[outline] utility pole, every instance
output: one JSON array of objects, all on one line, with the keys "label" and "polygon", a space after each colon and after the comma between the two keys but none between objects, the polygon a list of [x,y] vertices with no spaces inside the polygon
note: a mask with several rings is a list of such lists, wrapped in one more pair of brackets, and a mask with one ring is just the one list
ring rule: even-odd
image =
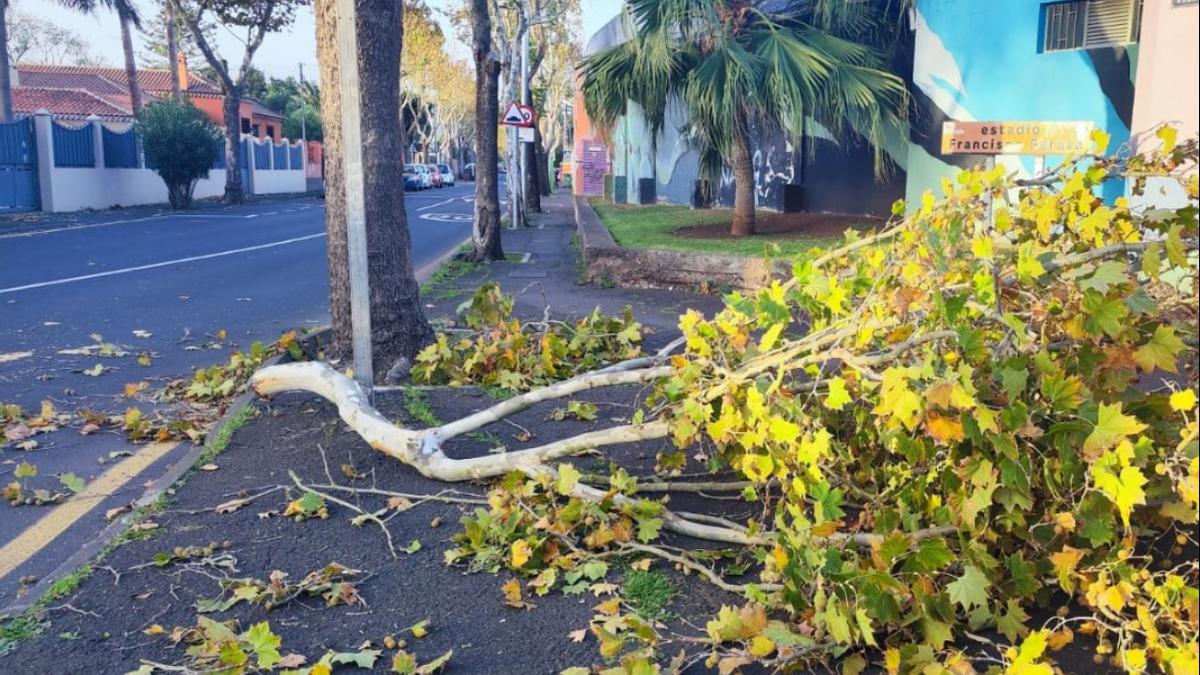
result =
[{"label": "utility pole", "polygon": [[354,379],[369,393],[374,383],[368,264],[368,253],[365,216],[365,192],[362,153],[362,123],[357,48],[355,0],[336,0],[337,22],[336,30],[340,71],[339,90],[341,107],[343,167],[346,196],[346,221],[350,293]]},{"label": "utility pole", "polygon": [[299,82],[300,88],[301,120],[302,143],[305,150],[305,163],[307,163],[307,149],[306,126],[306,102],[304,74],[303,67],[304,63],[299,63]]},{"label": "utility pole", "polygon": [[[529,79],[528,71],[529,67],[529,36],[530,28],[528,18],[526,18],[524,31],[521,36],[520,48],[521,70],[520,96],[522,105],[530,105]],[[521,130],[518,129],[517,144],[519,175],[518,191],[519,199],[518,207],[523,214],[526,202],[527,174],[529,169],[527,160],[525,142],[521,140],[520,135]],[[522,5],[521,12],[527,12],[526,8]],[[524,221],[520,225],[525,226]]]}]

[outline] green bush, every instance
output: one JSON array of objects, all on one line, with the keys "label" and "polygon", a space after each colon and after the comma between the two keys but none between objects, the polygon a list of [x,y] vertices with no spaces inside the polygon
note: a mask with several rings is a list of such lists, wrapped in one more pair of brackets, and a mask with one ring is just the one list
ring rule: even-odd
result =
[{"label": "green bush", "polygon": [[174,209],[185,209],[190,207],[197,180],[207,177],[214,160],[214,149],[222,137],[222,132],[198,109],[188,101],[181,103],[165,100],[153,103],[139,111],[135,124],[136,132],[143,143],[146,159],[167,185],[170,205]]}]

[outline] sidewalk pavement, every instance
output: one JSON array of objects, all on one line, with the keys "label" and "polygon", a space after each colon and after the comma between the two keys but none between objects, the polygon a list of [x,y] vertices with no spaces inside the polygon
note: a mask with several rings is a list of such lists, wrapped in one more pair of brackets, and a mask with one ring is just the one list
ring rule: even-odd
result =
[{"label": "sidewalk pavement", "polygon": [[[502,230],[502,244],[509,261],[484,265],[458,279],[438,286],[435,293],[424,298],[428,317],[453,316],[456,308],[476,287],[489,280],[497,281],[505,292],[515,297],[514,311],[522,320],[540,319],[546,306],[550,307],[555,317],[561,319],[577,318],[591,312],[597,306],[606,314],[620,313],[625,306],[630,306],[636,319],[654,333],[646,338],[649,347],[664,344],[678,335],[678,317],[690,307],[711,315],[723,305],[721,297],[674,290],[617,288],[581,284],[583,268],[575,238],[576,234],[572,196],[567,190],[562,190],[542,199],[543,213],[534,215],[533,227]],[[455,289],[462,292],[451,296],[446,289]]]}]

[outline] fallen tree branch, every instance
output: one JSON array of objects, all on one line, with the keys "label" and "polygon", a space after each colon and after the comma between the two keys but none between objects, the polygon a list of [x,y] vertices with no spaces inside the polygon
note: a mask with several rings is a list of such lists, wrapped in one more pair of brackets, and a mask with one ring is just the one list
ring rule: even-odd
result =
[{"label": "fallen tree branch", "polygon": [[[676,555],[657,547],[635,542],[624,543],[623,548],[656,556],[699,574],[711,583],[721,589],[733,593],[743,594],[751,587],[748,585],[735,585],[726,581],[712,569],[681,556]],[[775,592],[783,590],[783,586],[779,584],[764,583],[753,585],[760,590],[766,592]]]}]

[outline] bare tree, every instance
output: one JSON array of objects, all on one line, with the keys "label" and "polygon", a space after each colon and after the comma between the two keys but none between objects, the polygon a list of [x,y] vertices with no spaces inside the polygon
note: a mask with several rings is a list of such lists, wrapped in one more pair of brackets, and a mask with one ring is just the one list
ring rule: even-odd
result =
[{"label": "bare tree", "polygon": [[[296,8],[306,0],[167,0],[175,5],[175,10],[183,19],[196,43],[218,79],[224,94],[223,108],[226,136],[225,144],[227,176],[224,198],[228,203],[240,203],[245,200],[241,182],[241,161],[239,149],[241,128],[239,111],[243,89],[251,69],[253,58],[268,33],[278,31],[292,23]],[[206,35],[203,28],[207,13],[213,15],[222,24],[230,28],[243,28],[245,32],[243,57],[235,79],[227,62],[217,51],[211,35]]]},{"label": "bare tree", "polygon": [[476,97],[476,119],[475,142],[476,163],[475,178],[475,208],[472,238],[472,259],[476,261],[503,260],[505,256],[501,246],[498,179],[498,81],[501,64],[493,50],[492,23],[487,0],[471,0],[471,20],[474,50]]},{"label": "bare tree", "polygon": [[362,136],[364,140],[362,151],[369,286],[374,371],[381,375],[412,358],[433,339],[433,332],[423,314],[411,260],[411,244],[404,204],[404,192],[395,188],[403,183],[402,134],[399,123],[400,99],[396,84],[399,80],[403,31],[401,3],[390,0],[356,0],[357,64],[339,64],[336,43],[337,14],[334,0],[319,0],[315,3],[318,50],[322,81],[331,84],[321,87],[322,107],[325,114],[326,218],[335,352],[342,356],[350,352],[351,337],[345,189],[342,165],[345,154],[341,138],[341,96],[337,84],[343,67],[357,67],[360,85]]}]

